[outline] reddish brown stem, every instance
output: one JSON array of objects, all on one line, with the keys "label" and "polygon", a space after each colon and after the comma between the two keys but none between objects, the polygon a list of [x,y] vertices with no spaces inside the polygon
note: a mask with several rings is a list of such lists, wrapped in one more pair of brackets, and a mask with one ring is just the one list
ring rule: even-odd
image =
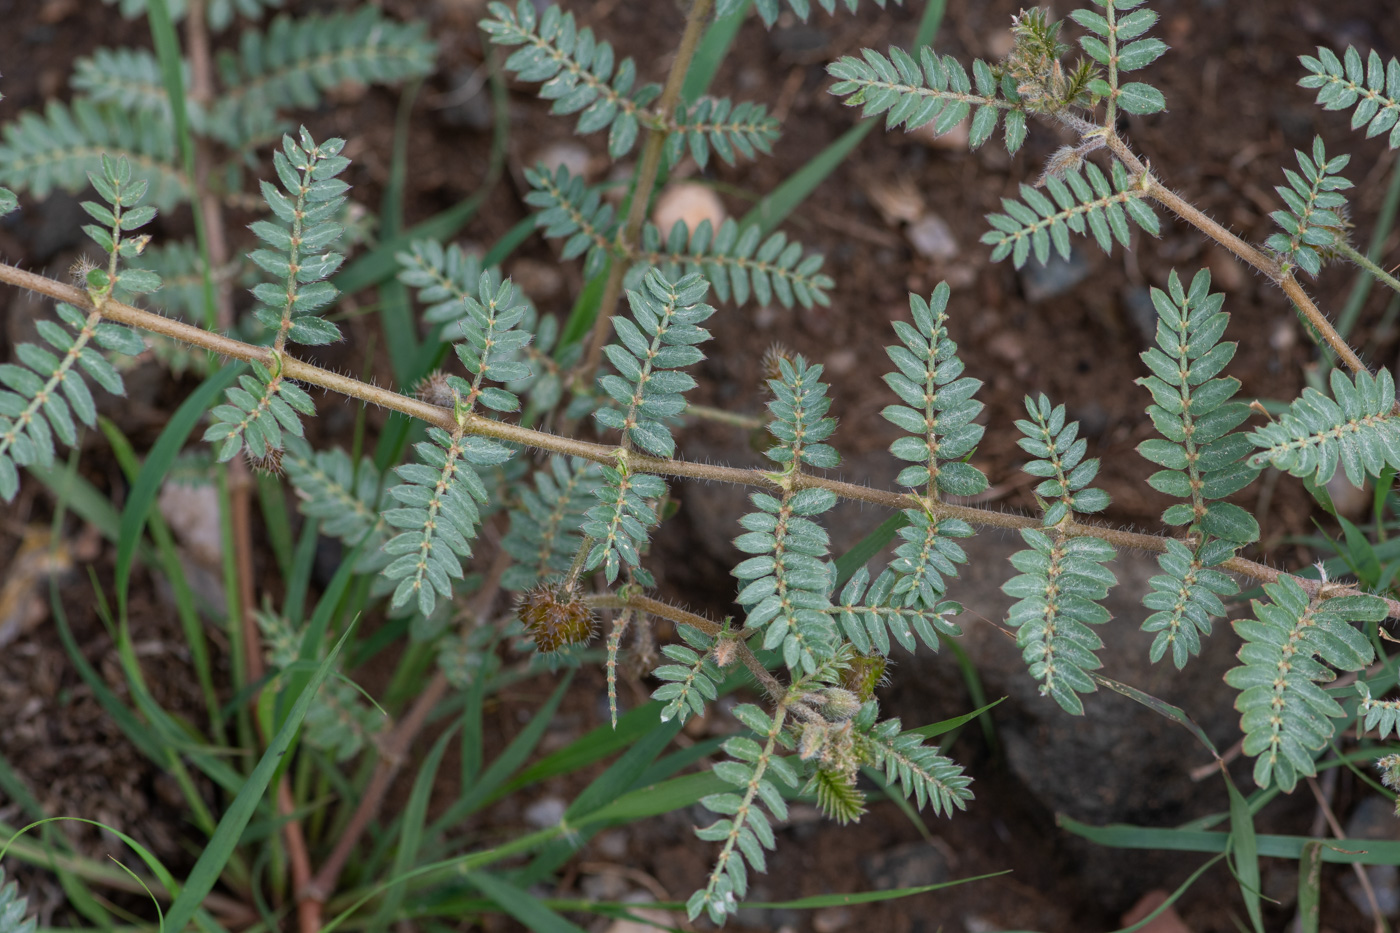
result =
[{"label": "reddish brown stem", "polygon": [[[472,415],[467,420],[466,433],[514,442],[535,449],[616,465],[622,456],[633,471],[772,489],[783,488],[774,474],[767,471],[652,457]],[[878,489],[817,476],[804,475],[788,480],[796,488],[823,488],[843,498],[895,509],[925,508],[936,518],[959,518],[976,525],[1014,530],[1042,525],[1038,518],[1005,513],[992,509],[923,500],[914,495]],[[451,431],[457,427],[452,411],[285,356],[281,357],[282,373],[287,377],[382,406]],[[106,319],[171,337],[228,357],[273,365],[270,351],[108,299],[101,310]],[[44,294],[86,310],[94,310],[87,294],[76,288],[0,262],[0,280]],[[1066,534],[1101,538],[1117,546],[1165,553],[1169,538],[1075,522],[1063,527]],[[1220,568],[1263,582],[1275,582],[1287,573],[1237,556],[1222,564]],[[1317,595],[1321,584],[1315,580],[1297,579],[1298,584],[1311,595]],[[1386,599],[1390,615],[1400,619],[1400,600]],[[1337,594],[1357,595],[1360,591],[1348,590]]]},{"label": "reddish brown stem", "polygon": [[[387,732],[377,746],[379,755],[369,782],[359,799],[347,825],[331,854],[299,892],[303,903],[316,903],[317,911],[333,893],[340,874],[363,834],[377,814],[379,806],[390,788],[412,745],[432,711],[445,696],[450,685],[439,669],[415,700],[407,715]],[[482,623],[489,617],[500,593],[500,578],[513,560],[502,548],[497,554],[486,583],[473,602],[466,624],[470,626]]]}]

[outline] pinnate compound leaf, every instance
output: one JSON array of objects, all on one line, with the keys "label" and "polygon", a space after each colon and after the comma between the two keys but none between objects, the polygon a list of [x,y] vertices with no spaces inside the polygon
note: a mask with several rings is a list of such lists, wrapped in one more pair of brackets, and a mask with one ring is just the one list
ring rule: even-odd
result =
[{"label": "pinnate compound leaf", "polygon": [[1299,59],[1310,74],[1298,82],[1301,87],[1317,89],[1316,103],[1327,110],[1344,110],[1355,108],[1352,117],[1353,130],[1365,126],[1367,139],[1385,134],[1390,149],[1400,148],[1400,60],[1393,58],[1386,63],[1375,50],[1370,51],[1363,69],[1360,53],[1350,46],[1341,58],[1330,49],[1319,47],[1316,56],[1303,56]]},{"label": "pinnate compound leaf", "polygon": [[1237,653],[1242,665],[1227,672],[1225,682],[1241,691],[1234,706],[1240,712],[1245,754],[1255,758],[1255,784],[1266,789],[1274,784],[1286,792],[1293,790],[1298,778],[1315,775],[1315,754],[1327,746],[1335,731],[1334,721],[1345,717],[1344,708],[1319,686],[1335,679],[1337,671],[1362,670],[1374,657],[1374,649],[1363,633],[1352,625],[1357,621],[1378,622],[1388,615],[1385,600],[1374,596],[1310,597],[1293,577],[1283,576],[1262,588],[1270,601],[1252,600],[1254,618],[1235,621],[1234,627],[1245,643]]},{"label": "pinnate compound leaf", "polygon": [[1374,376],[1361,372],[1354,379],[1335,368],[1330,375],[1332,398],[1310,386],[1274,421],[1253,431],[1248,438],[1257,449],[1248,462],[1254,467],[1271,465],[1299,477],[1309,477],[1318,485],[1324,485],[1335,475],[1339,462],[1348,481],[1359,487],[1367,476],[1378,477],[1385,467],[1400,468],[1400,423],[1393,412],[1396,388],[1390,372],[1383,368]]},{"label": "pinnate compound leaf", "polygon": [[1042,264],[1048,261],[1052,247],[1062,258],[1068,258],[1070,251],[1069,233],[1090,234],[1106,253],[1111,253],[1113,240],[1128,247],[1131,230],[1128,219],[1154,237],[1159,233],[1159,223],[1147,203],[1144,192],[1137,188],[1121,164],[1115,160],[1111,171],[1112,183],[1092,161],[1084,163],[1083,174],[1076,170],[1066,170],[1060,175],[1046,175],[1048,197],[1029,185],[1020,186],[1021,200],[1002,199],[1004,213],[989,214],[987,219],[992,229],[982,235],[982,242],[993,246],[992,259],[998,261],[1010,256],[1018,269],[1033,255]]}]

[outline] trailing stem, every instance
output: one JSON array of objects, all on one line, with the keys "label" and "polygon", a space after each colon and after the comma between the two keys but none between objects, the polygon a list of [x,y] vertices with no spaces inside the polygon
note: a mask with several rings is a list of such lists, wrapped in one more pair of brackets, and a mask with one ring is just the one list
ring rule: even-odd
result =
[{"label": "trailing stem", "polygon": [[[638,165],[635,184],[625,225],[618,233],[621,246],[628,251],[636,249],[660,166],[668,131],[664,128],[650,128]],[[655,106],[656,113],[668,115],[674,112],[691,62],[707,25],[714,0],[692,0],[683,34],[661,95]],[[611,262],[596,318],[589,336],[585,355],[574,376],[588,379],[597,369],[611,329],[611,320],[621,296],[626,265],[616,257]]]},{"label": "trailing stem", "polygon": [[1277,260],[1235,235],[1157,180],[1150,170],[1132,151],[1125,142],[1109,129],[1100,128],[1095,131],[1101,133],[1111,151],[1134,175],[1136,182],[1148,195],[1265,275],[1283,291],[1337,356],[1354,374],[1369,373],[1369,369],[1327,319],[1290,272],[1285,270]]},{"label": "trailing stem", "polygon": [[[924,497],[874,488],[804,473],[787,480],[798,488],[821,488],[843,498],[898,510],[917,508],[939,518],[958,518],[978,526],[1016,529],[1041,527],[1040,519],[976,507],[929,501]],[[457,427],[453,411],[283,355],[281,361],[283,376],[411,416],[450,432]],[[105,319],[169,337],[226,357],[274,365],[271,349],[248,344],[109,299],[102,306]],[[609,465],[617,463],[617,447],[572,439],[476,415],[468,415],[464,432]],[[782,486],[769,471],[731,467],[649,456],[633,452],[627,456],[630,471],[781,490]],[[94,309],[85,291],[0,262],[0,280],[90,311]],[[1159,553],[1167,551],[1169,538],[1074,522],[1063,529],[1067,535],[1097,537],[1117,546]],[[1219,568],[1261,582],[1276,582],[1283,573],[1263,564],[1237,557],[1220,564]],[[1322,585],[1318,581],[1300,580],[1305,590],[1314,596]],[[1387,599],[1390,614],[1400,618],[1400,600]]]}]

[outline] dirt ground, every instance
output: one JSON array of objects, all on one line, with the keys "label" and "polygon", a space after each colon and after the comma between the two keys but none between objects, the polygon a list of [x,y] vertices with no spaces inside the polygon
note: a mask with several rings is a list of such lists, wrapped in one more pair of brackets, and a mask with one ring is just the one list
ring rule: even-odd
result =
[{"label": "dirt ground", "polygon": [[[827,364],[845,478],[891,487],[895,470],[884,452],[896,430],[881,419],[891,319],[908,318],[906,294],[952,284],[952,332],[971,374],[983,379],[988,432],[975,460],[993,483],[986,500],[1013,511],[1035,508],[1010,422],[1021,415],[1023,395],[1042,391],[1067,406],[1103,463],[1100,484],[1114,496],[1106,521],[1155,531],[1164,500],[1143,483],[1150,467],[1133,449],[1152,434],[1138,355],[1152,339],[1144,289],[1207,266],[1226,297],[1239,352],[1231,368],[1245,398],[1292,399],[1318,355],[1279,291],[1159,209],[1163,234],[1107,256],[1086,240],[1076,241],[1079,280],[1045,298],[1046,281],[988,261],[984,216],[1033,179],[1061,141],[1053,129],[1036,125],[1022,151],[1012,158],[994,141],[976,152],[877,129],[782,228],[824,256],[836,283],[828,309],[722,308],[694,400],[757,414],[761,353],[775,341]],[[1179,884],[1203,856],[1096,858],[1055,826],[1054,813],[977,729],[966,729],[949,751],[976,777],[977,801],[952,819],[929,820],[938,842],[930,847],[895,807],[880,803],[854,828],[798,819],[784,833],[757,898],[776,901],[835,890],[864,890],[883,878],[944,879],[1012,869],[1004,878],[892,903],[813,915],[755,911],[738,918],[756,929],[934,931],[1113,929],[1143,893]],[[1126,119],[1125,135],[1164,181],[1230,229],[1257,244],[1271,234],[1283,169],[1320,132],[1333,152],[1352,152],[1353,218],[1364,246],[1395,157],[1312,104],[1296,57],[1323,45],[1400,54],[1400,17],[1392,0],[1157,0],[1158,34],[1173,48],[1147,75],[1167,95],[1167,113]],[[189,864],[189,834],[176,790],[109,723],[65,656],[44,599],[30,608],[25,637],[0,651],[0,748],[49,812],[91,816],[134,833],[173,865]],[[904,8],[863,3],[861,16],[816,14],[805,26],[786,15],[772,32],[752,18],[742,30],[713,92],[767,102],[784,124],[772,157],[692,174],[712,183],[736,218],[859,118],[829,94],[825,63],[862,48],[910,44],[923,3],[907,0]],[[385,0],[392,15],[426,17],[440,48],[439,69],[417,98],[410,126],[406,222],[421,220],[474,193],[486,172],[491,134],[469,87],[486,54],[476,27],[481,0]],[[103,45],[150,44],[146,27],[90,0],[0,0],[10,26],[0,37],[2,121],[66,91],[72,60]],[[731,540],[743,495],[680,485],[681,512],[656,538],[662,594],[717,617],[734,613]],[[595,181],[608,175],[601,138],[573,139],[572,120],[550,117],[531,86],[511,84],[508,172],[458,241],[486,249],[525,215],[523,169],[555,146],[582,146]],[[642,825],[620,840],[593,843],[561,885],[560,896],[600,896],[598,864],[624,865],[647,876],[650,893],[683,900],[702,877],[712,853],[689,838],[689,816]],[[304,120],[317,136],[346,136],[355,196],[374,209],[388,180],[397,92],[346,92]],[[193,715],[201,708],[169,598],[142,572],[134,589],[134,639],[159,703]],[[643,79],[662,81],[683,17],[676,3],[601,0],[571,4],[581,21],[635,60]],[[0,229],[0,257],[27,267],[62,271],[79,249],[75,201],[56,197]],[[87,565],[110,587],[113,549],[75,529],[63,602],[84,652],[114,687],[122,682],[110,641],[87,596]],[[1314,555],[1284,538],[1312,531],[1310,501],[1290,479],[1252,486],[1241,503],[1258,511],[1273,563],[1300,567]],[[1014,1],[952,2],[934,46],[965,61],[1003,52]],[[578,264],[557,262],[557,246],[534,235],[505,265],[545,312],[566,316],[581,285]],[[132,401],[104,409],[144,451],[191,382],[171,379],[152,366],[131,374]],[[32,482],[1,515],[0,566],[20,568],[52,514],[49,494]],[[1231,930],[1243,915],[1234,883],[1222,865],[1203,878],[1177,906],[1194,933]],[[973,708],[960,680],[929,690],[898,685],[884,699],[909,726],[948,718]],[[1400,344],[1389,297],[1375,290],[1364,305],[1351,341],[1372,366],[1395,366]],[[690,459],[758,463],[746,435],[706,422],[681,432],[679,449]],[[9,359],[42,307],[25,294],[0,298],[0,356]],[[1325,873],[1325,926],[1337,933],[1371,928],[1341,889],[1346,874],[1333,865]],[[374,317],[351,317],[348,342],[315,355],[324,364],[363,372]],[[1260,816],[1260,831],[1309,833],[1316,809],[1304,790]],[[559,725],[561,741],[602,721],[599,677],[581,677],[576,710]],[[122,494],[120,471],[101,437],[88,437],[80,468],[98,487]],[[1266,874],[1269,929],[1283,930],[1294,914],[1287,863],[1277,863]],[[18,872],[43,922],[68,922],[59,888],[37,873]],[[1346,269],[1330,269],[1308,286],[1322,308],[1338,313],[1354,280]],[[838,525],[837,550],[885,517],[858,511]],[[345,405],[321,418],[326,438],[345,442],[351,421]],[[1345,776],[1332,801],[1342,820],[1361,795]],[[506,696],[503,709],[523,709],[543,688],[536,684]],[[1224,808],[1219,788],[1201,793],[1198,813]],[[108,840],[85,828],[71,834],[94,853]],[[1199,711],[1215,726],[1238,721],[1229,708]],[[937,229],[942,242],[921,252],[915,229]],[[390,372],[381,339],[372,364],[382,384]],[[15,804],[0,791],[0,819],[16,822]],[[287,0],[297,10],[334,8],[336,3]],[[1132,865],[1130,884],[1103,878]],[[177,213],[165,229],[178,233],[189,220]],[[500,810],[495,820],[519,819],[518,808]],[[1397,234],[1382,254],[1395,263]]]}]

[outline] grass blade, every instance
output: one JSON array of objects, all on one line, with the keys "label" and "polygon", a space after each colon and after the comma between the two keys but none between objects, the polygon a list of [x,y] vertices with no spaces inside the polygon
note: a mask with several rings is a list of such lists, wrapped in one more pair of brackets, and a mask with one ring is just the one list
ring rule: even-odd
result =
[{"label": "grass blade", "polygon": [[185,887],[172,905],[166,920],[166,930],[181,931],[192,918],[218,879],[220,873],[232,855],[240,837],[283,759],[293,751],[298,731],[315,695],[333,668],[340,651],[350,634],[348,627],[296,700],[289,715],[224,815],[188,877]]},{"label": "grass blade", "polygon": [[1305,844],[1300,861],[1297,914],[1298,918],[1298,933],[1319,933],[1320,913],[1320,886],[1323,844],[1319,841]]},{"label": "grass blade", "polygon": [[1221,768],[1229,792],[1231,833],[1228,852],[1232,858],[1234,870],[1249,917],[1256,933],[1263,933],[1262,907],[1260,898],[1261,878],[1258,858],[1259,852],[1252,814],[1247,803],[1227,773]]},{"label": "grass blade", "polygon": [[926,738],[932,738],[954,730],[991,710],[1007,698],[1002,697],[980,708],[956,717],[907,731],[920,735]]},{"label": "grass blade", "polygon": [[549,908],[527,891],[495,876],[484,873],[467,874],[467,881],[488,897],[503,910],[533,933],[586,933],[583,929],[567,920]]},{"label": "grass blade", "polygon": [[[435,778],[448,744],[455,732],[454,727],[444,732],[435,743],[420,767],[402,817],[398,846],[392,869],[394,875],[401,875],[412,867],[423,839],[424,824]],[[389,892],[368,927],[369,933],[377,933],[387,928],[397,915],[406,892],[400,885]]]},{"label": "grass blade", "polygon": [[509,792],[509,787],[501,791],[501,785],[522,766],[541,740],[558,706],[572,682],[573,672],[570,672],[522,730],[484,772],[471,789],[456,802],[433,824],[428,833],[430,838],[438,836],[449,827],[459,823],[482,806]]},{"label": "grass blade", "polygon": [[115,582],[119,616],[125,616],[132,562],[148,515],[155,501],[162,480],[174,462],[189,435],[214,401],[246,368],[244,363],[230,363],[211,375],[184,401],[170,418],[154,445],[133,485],[121,515],[116,559]]}]

